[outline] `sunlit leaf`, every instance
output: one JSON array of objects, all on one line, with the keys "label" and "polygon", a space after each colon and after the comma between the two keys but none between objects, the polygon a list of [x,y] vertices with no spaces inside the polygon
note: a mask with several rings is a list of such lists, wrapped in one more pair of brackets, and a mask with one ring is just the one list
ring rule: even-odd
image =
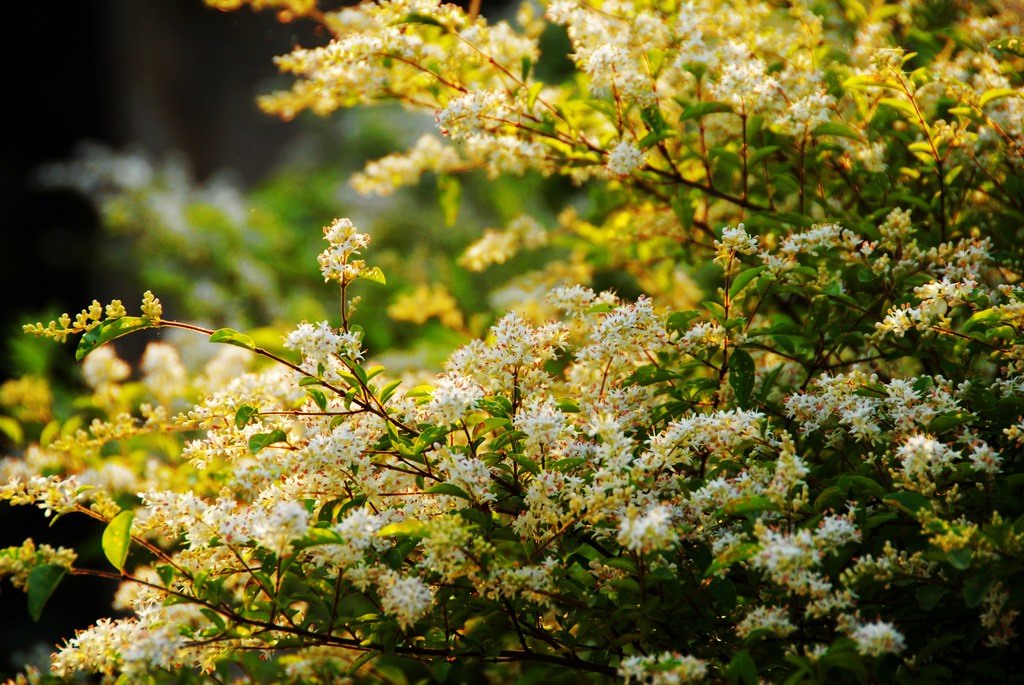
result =
[{"label": "sunlit leaf", "polygon": [[130,529],[135,516],[132,510],[124,510],[115,516],[107,525],[102,536],[102,548],[105,555],[112,565],[120,571],[123,571],[131,543]]},{"label": "sunlit leaf", "polygon": [[211,334],[209,341],[215,343],[229,344],[251,350],[255,350],[256,346],[252,338],[233,329],[229,328],[221,328]]},{"label": "sunlit leaf", "polygon": [[153,321],[144,317],[125,316],[120,318],[104,321],[84,334],[79,342],[75,355],[76,360],[81,360],[95,349],[115,339],[143,329],[157,327]]}]

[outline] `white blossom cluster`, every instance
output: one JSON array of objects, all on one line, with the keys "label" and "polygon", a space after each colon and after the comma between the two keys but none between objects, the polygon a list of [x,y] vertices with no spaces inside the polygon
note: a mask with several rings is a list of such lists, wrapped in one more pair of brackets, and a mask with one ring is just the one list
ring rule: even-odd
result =
[{"label": "white blossom cluster", "polygon": [[359,255],[361,250],[369,244],[369,236],[363,233],[359,233],[348,219],[338,219],[329,226],[324,228],[324,236],[330,246],[320,254],[318,259],[325,282],[333,280],[344,285],[356,279],[366,265],[362,260],[352,259],[352,255]]},{"label": "white blossom cluster", "polygon": [[[664,606],[714,602],[707,655],[729,642],[821,634],[870,663],[898,663],[914,636],[880,597],[917,583],[917,603],[972,601],[980,631],[995,648],[1016,635],[1018,593],[995,573],[978,589],[961,574],[1021,557],[1024,537],[987,503],[1015,487],[999,480],[1024,441],[1019,399],[1024,390],[1024,305],[1013,264],[998,264],[996,241],[983,236],[991,203],[1015,196],[997,183],[951,198],[944,187],[963,173],[986,175],[1024,140],[1019,92],[991,51],[949,47],[949,74],[903,73],[907,55],[891,43],[895,27],[912,27],[912,8],[891,6],[858,19],[819,17],[807,7],[700,0],[683,3],[557,0],[521,9],[517,28],[429,0],[382,0],[323,14],[298,0],[253,0],[253,5],[316,18],[330,35],[328,44],[279,57],[280,68],[298,77],[292,90],[263,99],[263,107],[285,117],[389,100],[432,113],[441,135],[370,164],[354,182],[360,190],[385,194],[430,172],[557,173],[596,192],[557,218],[557,241],[538,219],[521,216],[470,246],[461,263],[474,271],[566,238],[578,256],[507,289],[529,294],[559,286],[534,308],[507,308],[483,336],[457,349],[425,387],[361,365],[367,353],[342,301],[342,324],[302,322],[283,341],[298,363],[235,336],[230,341],[281,364],[255,372],[229,356],[212,362],[193,388],[175,348],[157,343],[143,357],[139,399],[125,385],[131,369],[101,347],[83,369],[96,420],[48,427],[22,460],[4,460],[0,498],[59,516],[77,511],[110,522],[133,494],[139,499],[126,531],[108,528],[148,556],[121,562],[114,577],[141,586],[118,594],[129,618],[102,620],[67,643],[53,659],[54,673],[134,677],[156,669],[212,672],[234,651],[300,646],[293,674],[305,674],[317,658],[307,647],[329,645],[346,659],[364,649],[445,663],[488,630],[502,638],[475,651],[489,659],[532,657],[572,667],[590,656],[561,648],[595,628],[574,618],[598,606],[638,627],[656,623]],[[682,683],[731,676],[721,659],[645,648],[643,629],[600,637],[608,660],[594,671],[629,682]],[[325,228],[320,273],[346,290],[359,277],[375,277],[360,257],[370,238],[341,218]],[[571,47],[571,77],[556,85],[543,82],[538,46],[548,23],[562,27]],[[641,294],[627,298],[577,285],[603,266],[627,263]],[[903,182],[916,168],[889,169],[890,149],[906,140],[936,197],[908,197]],[[72,565],[59,551],[26,549],[6,554],[9,575],[30,584],[25,559]],[[829,645],[777,649],[807,673],[838,659]],[[685,278],[714,294],[679,313],[668,309]],[[81,333],[125,314],[116,301],[83,311]],[[854,25],[846,60],[824,51],[843,20]],[[693,249],[709,261],[707,272],[680,275],[675,255]],[[989,41],[1013,25],[1002,19],[965,28]],[[952,382],[937,372],[969,355],[976,365]],[[952,123],[931,116],[954,102],[971,113]],[[170,419],[174,402],[199,398],[196,406]],[[125,467],[95,468],[104,451]],[[874,194],[891,186],[901,187],[876,208]],[[900,136],[877,139],[891,117]]]}]

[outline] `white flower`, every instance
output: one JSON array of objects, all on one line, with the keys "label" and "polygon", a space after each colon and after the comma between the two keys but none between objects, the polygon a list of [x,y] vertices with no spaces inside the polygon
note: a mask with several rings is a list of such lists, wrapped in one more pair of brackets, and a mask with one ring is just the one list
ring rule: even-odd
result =
[{"label": "white flower", "polygon": [[111,383],[118,383],[128,378],[131,373],[131,367],[124,361],[117,357],[116,352],[110,344],[96,348],[83,361],[82,370],[85,381],[94,390]]},{"label": "white flower", "polygon": [[449,424],[463,419],[475,408],[477,404],[485,395],[483,388],[469,377],[456,372],[449,372],[438,377],[434,382],[434,387],[431,398],[423,409],[430,421],[440,424]]},{"label": "white flower", "polygon": [[813,534],[815,545],[824,552],[831,552],[848,543],[860,541],[862,536],[861,531],[857,528],[852,519],[853,515],[852,510],[848,516],[839,516],[833,515],[825,516],[819,523]]},{"label": "white flower", "polygon": [[630,174],[645,163],[644,153],[632,143],[627,141],[622,141],[615,146],[608,154],[607,168],[614,174],[621,176],[625,176]]},{"label": "white flower", "polygon": [[188,382],[188,373],[182,362],[179,354],[176,348],[166,343],[153,342],[148,344],[142,358],[140,365],[144,375],[143,381],[155,395],[165,401],[182,393]]},{"label": "white flower", "polygon": [[996,452],[985,441],[980,441],[973,446],[968,456],[972,466],[976,471],[993,475],[999,473],[1002,463],[1002,456]]},{"label": "white flower", "polygon": [[643,656],[635,655],[624,658],[619,665],[618,674],[628,685],[632,683],[655,685],[677,685],[681,683],[702,682],[707,674],[707,665],[703,660],[673,652],[664,652],[658,655]]},{"label": "white flower", "polygon": [[336,219],[331,225],[324,228],[324,238],[329,242],[329,247],[320,254],[318,259],[325,282],[334,280],[344,284],[352,281],[357,277],[365,265],[361,260],[354,260],[350,257],[359,254],[361,249],[369,244],[370,239],[367,234],[359,233],[348,218]]},{"label": "white flower", "polygon": [[397,573],[389,570],[382,579],[380,587],[381,607],[385,613],[395,616],[402,628],[409,628],[419,617],[423,615],[433,602],[433,593],[429,586],[417,576],[401,576]]},{"label": "white flower", "polygon": [[620,521],[617,539],[619,543],[631,551],[644,553],[667,548],[674,544],[678,538],[672,525],[671,510],[666,506],[660,505],[651,508],[640,516],[635,512],[631,512]]},{"label": "white flower", "polygon": [[779,637],[784,637],[796,630],[796,626],[790,621],[787,611],[780,607],[759,606],[750,611],[747,615],[737,626],[737,634],[742,638],[757,630],[765,630]]},{"label": "white flower", "polygon": [[286,553],[290,548],[292,542],[302,537],[307,531],[309,524],[309,515],[303,503],[292,501],[282,501],[273,505],[271,509],[260,516],[254,521],[252,528],[253,537],[264,547],[280,554]]},{"label": "white flower", "polygon": [[896,454],[903,474],[906,479],[919,482],[926,482],[941,474],[959,455],[947,445],[939,442],[930,436],[918,434],[912,436],[896,450]]},{"label": "white flower", "polygon": [[856,642],[858,652],[868,656],[878,656],[888,653],[900,653],[905,647],[905,641],[902,635],[892,624],[880,621],[857,625],[849,636]]},{"label": "white flower", "polygon": [[312,375],[321,375],[328,380],[338,380],[341,373],[347,373],[348,369],[341,359],[359,361],[363,356],[359,335],[354,332],[337,332],[326,320],[315,324],[302,323],[285,338],[284,344],[286,348],[298,351],[302,356],[301,368]]}]

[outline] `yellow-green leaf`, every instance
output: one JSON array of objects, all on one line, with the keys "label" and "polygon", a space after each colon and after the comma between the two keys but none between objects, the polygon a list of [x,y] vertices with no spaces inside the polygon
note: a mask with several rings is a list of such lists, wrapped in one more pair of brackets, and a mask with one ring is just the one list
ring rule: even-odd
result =
[{"label": "yellow-green leaf", "polygon": [[358,278],[372,281],[386,286],[386,279],[384,274],[379,267],[371,267],[362,270],[359,274]]},{"label": "yellow-green leaf", "polygon": [[130,510],[125,510],[116,515],[108,524],[102,536],[102,547],[105,555],[112,565],[123,572],[131,542],[130,530],[134,517],[134,512]]},{"label": "yellow-green leaf", "polygon": [[16,420],[10,417],[4,416],[0,416],[0,433],[4,434],[16,445],[20,445],[24,439],[24,432],[20,423]]},{"label": "yellow-green leaf", "polygon": [[979,101],[979,107],[983,107],[987,104],[995,100],[1014,95],[1018,95],[1018,91],[1011,88],[995,88],[987,91],[980,96]]},{"label": "yellow-green leaf", "polygon": [[911,103],[907,100],[896,98],[883,98],[879,100],[879,104],[887,106],[907,115],[912,121],[917,121],[917,112]]},{"label": "yellow-green leaf", "polygon": [[221,328],[214,332],[209,339],[210,342],[228,344],[244,348],[250,350],[255,350],[256,346],[254,342],[250,337],[230,328]]},{"label": "yellow-green leaf", "polygon": [[834,121],[827,122],[816,127],[812,132],[812,136],[825,136],[823,135],[842,137],[858,140],[863,140],[863,135],[853,127],[841,122]]},{"label": "yellow-green leaf", "polygon": [[405,536],[417,536],[422,534],[426,527],[425,523],[421,521],[413,519],[407,519],[407,520],[391,524],[381,528],[378,532],[378,536],[382,537]]}]

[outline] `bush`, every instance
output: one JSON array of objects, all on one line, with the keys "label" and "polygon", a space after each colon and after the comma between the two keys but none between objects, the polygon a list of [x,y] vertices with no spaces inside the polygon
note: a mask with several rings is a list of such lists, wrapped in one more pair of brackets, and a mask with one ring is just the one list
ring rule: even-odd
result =
[{"label": "bush", "polygon": [[[116,301],[27,331],[59,340],[77,336],[87,384],[76,418],[48,423],[39,382],[5,385],[8,432],[34,436],[22,455],[5,460],[2,498],[55,515],[84,514],[105,525],[102,544],[113,571],[75,566],[75,551],[27,543],[0,553],[0,571],[25,590],[34,617],[65,575],[100,575],[122,584],[114,607],[128,614],[81,631],[53,656],[52,678],[91,672],[133,680],[378,680],[626,682],[923,682],[1021,678],[1012,647],[1023,601],[1024,292],[1021,288],[1024,135],[1019,18],[1009,5],[802,5],[562,1],[521,7],[513,24],[426,0],[394,0],[323,13],[307,0],[253,1],[319,23],[333,36],[329,44],[279,58],[296,85],[262,100],[265,110],[286,117],[391,101],[434,113],[442,135],[368,165],[356,183],[384,194],[429,172],[443,174],[441,205],[453,203],[455,174],[479,170],[493,177],[539,172],[565,207],[554,220],[521,218],[485,235],[463,255],[469,269],[503,262],[519,251],[553,245],[556,259],[516,287],[521,302],[447,360],[443,373],[418,386],[366,361],[368,351],[351,291],[384,275],[366,262],[369,237],[344,218],[327,226],[320,274],[341,291],[340,319],[297,325],[278,343],[168,319],[150,292],[136,317]],[[132,332],[160,328],[186,329],[227,345],[201,373],[190,374],[170,345],[150,344],[138,383],[106,343]],[[617,283],[617,293],[572,283]],[[241,0],[207,0],[226,10]]]}]

